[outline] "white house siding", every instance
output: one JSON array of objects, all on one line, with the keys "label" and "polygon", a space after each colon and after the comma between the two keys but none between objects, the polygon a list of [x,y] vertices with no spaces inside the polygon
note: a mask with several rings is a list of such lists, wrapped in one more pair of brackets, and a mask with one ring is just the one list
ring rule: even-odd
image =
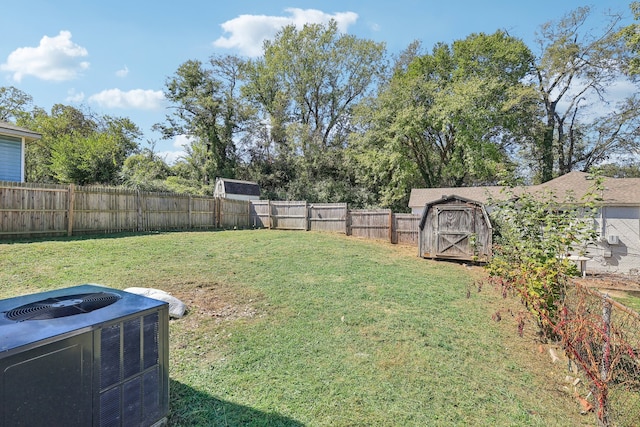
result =
[{"label": "white house siding", "polygon": [[640,207],[614,207],[604,207],[596,223],[597,229],[600,235],[600,241],[589,249],[588,256],[593,258],[587,264],[587,272],[602,272],[632,274],[638,274],[640,270]]}]

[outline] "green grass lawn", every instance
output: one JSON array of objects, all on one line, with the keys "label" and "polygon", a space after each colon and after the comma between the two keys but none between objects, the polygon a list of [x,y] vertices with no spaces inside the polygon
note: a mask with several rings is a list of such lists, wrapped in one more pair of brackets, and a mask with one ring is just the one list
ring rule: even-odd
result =
[{"label": "green grass lawn", "polygon": [[[259,230],[126,235],[0,244],[0,298],[86,283],[96,283],[117,288],[136,286],[164,289],[189,304],[187,316],[170,324],[171,426],[422,426],[433,425],[540,426],[593,424],[594,418],[581,416],[574,398],[561,390],[564,368],[550,363],[530,338],[519,338],[510,312],[520,309],[517,302],[505,299],[488,287],[477,293],[478,270],[451,263],[418,259],[416,249],[324,233]],[[491,320],[495,311],[501,311],[503,322]]]}]

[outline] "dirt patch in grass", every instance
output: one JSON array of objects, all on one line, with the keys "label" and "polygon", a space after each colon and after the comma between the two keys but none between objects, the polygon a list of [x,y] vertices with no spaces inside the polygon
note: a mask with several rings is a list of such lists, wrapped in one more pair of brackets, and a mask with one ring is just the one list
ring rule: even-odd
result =
[{"label": "dirt patch in grass", "polygon": [[242,318],[252,318],[258,315],[258,311],[254,306],[255,298],[239,295],[235,289],[225,284],[214,282],[181,282],[168,285],[171,294],[186,304],[187,308],[186,317],[207,318],[212,318],[219,322],[236,320]]},{"label": "dirt patch in grass", "polygon": [[198,360],[213,367],[224,364],[227,359],[227,346],[226,341],[231,335],[229,328],[230,324],[244,319],[250,319],[261,316],[259,310],[253,305],[258,302],[254,296],[248,296],[240,290],[225,283],[206,281],[195,281],[173,282],[165,284],[165,290],[188,306],[183,318],[171,320],[172,335],[170,352],[173,358],[181,361],[174,364],[174,372],[184,368],[189,361]]}]

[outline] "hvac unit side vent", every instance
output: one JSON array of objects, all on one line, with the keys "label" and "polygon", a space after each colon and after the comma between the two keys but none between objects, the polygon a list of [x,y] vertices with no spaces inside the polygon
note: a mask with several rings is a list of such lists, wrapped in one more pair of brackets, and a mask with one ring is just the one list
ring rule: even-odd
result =
[{"label": "hvac unit side vent", "polygon": [[162,407],[159,399],[161,383],[158,365],[159,314],[155,312],[145,316],[133,318],[111,326],[102,330],[101,339],[102,356],[100,372],[100,403],[102,410],[100,414],[100,426],[119,425],[120,417],[135,425],[151,425],[161,414]]}]

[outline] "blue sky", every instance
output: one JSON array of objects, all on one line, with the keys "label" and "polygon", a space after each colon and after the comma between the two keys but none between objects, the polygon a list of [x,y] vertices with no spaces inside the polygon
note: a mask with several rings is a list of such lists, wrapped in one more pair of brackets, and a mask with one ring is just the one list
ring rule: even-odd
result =
[{"label": "blue sky", "polygon": [[166,79],[184,62],[191,59],[206,60],[213,54],[259,55],[262,40],[273,36],[280,26],[293,23],[301,26],[306,22],[325,22],[334,17],[346,33],[386,43],[389,53],[398,53],[414,40],[420,40],[426,49],[438,42],[450,43],[476,32],[491,33],[501,28],[521,38],[533,49],[536,29],[545,22],[559,19],[565,13],[581,6],[592,6],[595,17],[601,17],[607,9],[629,15],[629,0],[599,0],[591,2],[572,0],[540,0],[530,1],[506,0],[398,0],[392,1],[366,0],[284,1],[280,0],[164,1],[147,2],[114,0],[99,2],[80,0],[15,0],[3,5],[0,23],[0,86],[14,86],[32,96],[36,105],[48,110],[56,103],[89,107],[97,113],[131,118],[145,134],[141,144],[146,147],[146,140],[156,140],[156,150],[171,162],[179,155],[184,139],[164,141],[150,130],[153,124],[164,120],[166,108],[162,93]]}]

